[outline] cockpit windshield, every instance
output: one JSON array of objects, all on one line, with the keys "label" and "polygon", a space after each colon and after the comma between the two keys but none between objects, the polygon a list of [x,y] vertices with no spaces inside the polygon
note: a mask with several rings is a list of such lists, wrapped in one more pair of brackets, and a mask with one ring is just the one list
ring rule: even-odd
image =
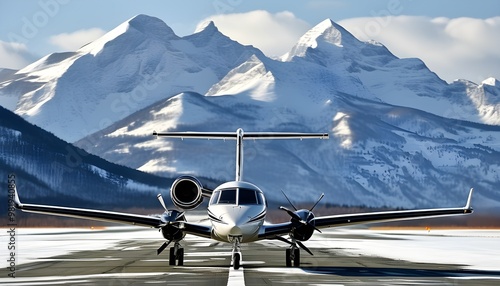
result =
[{"label": "cockpit windshield", "polygon": [[220,204],[236,204],[237,196],[237,189],[226,189],[228,190],[223,190],[220,192],[220,196],[218,202]]},{"label": "cockpit windshield", "polygon": [[243,188],[236,188],[234,189],[225,189],[214,192],[210,201],[210,205],[217,204],[247,205],[259,205],[264,204],[264,198],[262,193],[256,190]]}]

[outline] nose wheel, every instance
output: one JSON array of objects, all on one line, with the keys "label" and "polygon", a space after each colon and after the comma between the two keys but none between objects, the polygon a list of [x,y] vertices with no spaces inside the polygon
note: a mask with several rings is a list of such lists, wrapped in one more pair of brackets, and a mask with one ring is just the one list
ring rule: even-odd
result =
[{"label": "nose wheel", "polygon": [[234,269],[237,270],[240,268],[241,258],[241,253],[237,252],[233,254],[232,262],[233,266]]},{"label": "nose wheel", "polygon": [[241,251],[240,247],[241,237],[234,237],[232,243],[233,241],[232,256],[232,264],[234,269],[237,270],[240,268],[241,262]]},{"label": "nose wheel", "polygon": [[177,241],[174,246],[170,248],[169,261],[169,265],[174,266],[177,264],[179,266],[183,266],[184,258],[184,249]]}]

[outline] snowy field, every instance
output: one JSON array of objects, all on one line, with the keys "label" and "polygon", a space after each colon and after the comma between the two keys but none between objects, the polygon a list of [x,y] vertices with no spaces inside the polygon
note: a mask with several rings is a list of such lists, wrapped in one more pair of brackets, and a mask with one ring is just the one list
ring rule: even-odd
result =
[{"label": "snowy field", "polygon": [[[334,230],[323,231],[323,235],[314,235],[307,244],[311,248],[326,248],[331,247],[342,248],[346,252],[355,255],[366,255],[418,262],[428,263],[451,264],[463,265],[467,269],[500,271],[500,230],[432,230],[378,230],[356,229],[338,229]],[[335,233],[336,238],[331,240],[325,239],[327,235]],[[368,237],[364,239],[349,239],[352,235]],[[341,234],[346,236],[345,240],[337,238]]]},{"label": "snowy field", "polygon": [[[363,255],[384,257],[418,262],[451,264],[464,265],[464,268],[482,270],[500,270],[500,230],[383,230],[351,229],[345,228],[325,231],[321,234],[317,233],[310,240],[305,243],[310,249],[336,248],[355,256]],[[17,230],[17,266],[32,262],[42,258],[48,258],[79,251],[104,249],[113,247],[123,240],[136,240],[146,241],[150,240],[153,244],[162,241],[161,234],[154,230],[130,227],[115,227],[106,229],[54,228],[22,228]],[[2,241],[6,242],[6,236],[2,234]],[[187,235],[186,239],[199,239]],[[2,262],[6,268],[6,260],[2,259]],[[6,255],[6,251],[2,251],[2,257]]]},{"label": "snowy field", "polygon": [[[33,262],[46,263],[66,261],[70,263],[112,263],[118,265],[125,263],[118,258],[107,256],[103,250],[114,250],[127,253],[139,247],[150,248],[162,242],[161,234],[153,229],[126,226],[102,229],[68,228],[17,228],[16,245],[16,267],[20,276],[14,280],[6,275],[6,262],[9,254],[6,250],[2,251],[2,273],[0,284],[9,283],[19,285],[32,285],[33,282],[44,283],[50,279],[60,284],[75,283],[84,278],[104,282],[100,279],[123,279],[151,276],[161,280],[166,274],[170,280],[177,274],[180,280],[192,271],[199,272],[201,268],[196,269],[197,264],[218,260],[223,262],[213,267],[206,266],[204,271],[221,271],[221,265],[226,265],[222,269],[229,269],[227,286],[236,281],[241,285],[259,273],[265,273],[265,277],[277,277],[282,280],[286,279],[284,273],[304,280],[317,279],[318,275],[304,269],[276,267],[263,261],[253,261],[256,257],[249,254],[252,245],[245,246],[241,271],[234,271],[223,257],[230,257],[230,249],[228,245],[210,247],[211,240],[190,236],[185,237],[191,250],[188,254],[186,262],[194,265],[195,269],[175,268],[174,272],[162,273],[157,269],[140,273],[122,273],[82,275],[75,273],[71,276],[25,277],[23,270],[28,270],[34,266],[26,265]],[[486,279],[490,281],[500,281],[500,275],[494,274],[500,272],[500,230],[394,230],[365,229],[361,228],[341,228],[325,230],[321,233],[316,233],[306,244],[318,257],[305,259],[321,259],[323,250],[349,257],[378,257],[415,262],[448,265],[456,265],[460,269],[486,271],[490,272],[474,277],[461,279]],[[253,247],[279,254],[280,260],[282,248],[273,241],[260,241]],[[101,251],[103,256],[60,256],[83,251]],[[332,261],[316,260],[321,264],[325,262],[331,269]],[[146,256],[138,260],[147,263],[153,263]],[[166,258],[154,258],[161,263],[166,263]],[[7,244],[6,236],[2,233],[2,243]],[[125,242],[140,241],[142,246]],[[245,261],[245,252],[249,260]]]}]

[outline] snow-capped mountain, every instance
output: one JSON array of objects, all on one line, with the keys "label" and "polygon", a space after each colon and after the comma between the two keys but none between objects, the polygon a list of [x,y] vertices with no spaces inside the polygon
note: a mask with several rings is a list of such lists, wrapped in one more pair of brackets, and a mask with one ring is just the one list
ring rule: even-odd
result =
[{"label": "snow-capped mountain", "polygon": [[216,180],[229,180],[234,178],[234,141],[156,139],[151,135],[153,131],[176,130],[231,131],[241,127],[247,130],[274,131],[327,131],[334,136],[329,140],[279,141],[267,141],[245,142],[245,161],[244,178],[262,187],[271,200],[282,201],[281,188],[292,195],[296,201],[310,201],[325,191],[328,203],[354,205],[416,207],[459,206],[463,203],[469,187],[475,186],[478,191],[474,200],[490,207],[499,202],[500,160],[500,127],[443,118],[415,109],[390,105],[346,95],[335,96],[331,104],[316,110],[316,115],[301,114],[299,110],[252,100],[245,96],[225,96],[209,97],[194,93],[182,93],[143,110],[103,130],[90,138],[103,138],[91,146],[92,139],[78,141],[78,145],[102,155],[106,159],[144,171],[170,176],[177,174],[205,175]]},{"label": "snow-capped mountain", "polygon": [[0,103],[17,102],[9,107],[29,120],[71,141],[87,151],[119,164],[165,176],[189,173],[196,176],[206,176],[218,181],[234,179],[234,142],[153,139],[152,131],[233,131],[240,127],[247,131],[271,131],[330,132],[331,140],[246,142],[244,178],[262,187],[270,199],[282,201],[281,188],[298,201],[312,201],[323,191],[329,204],[412,207],[459,206],[465,202],[468,189],[473,185],[477,189],[475,200],[483,206],[494,206],[500,202],[500,126],[499,101],[500,87],[497,79],[488,79],[479,85],[465,80],[459,80],[449,84],[442,80],[418,59],[399,59],[379,43],[360,41],[331,20],[325,20],[305,34],[291,50],[278,61],[268,58],[255,48],[241,45],[222,35],[212,23],[199,33],[180,38],[159,19],[141,15],[126,22],[96,41],[75,52],[51,55],[17,72],[14,77],[0,84]]},{"label": "snow-capped mountain", "polygon": [[57,53],[49,55],[18,71],[15,79],[0,84],[0,104],[14,111],[32,123],[40,126],[66,140],[72,142],[101,129],[122,118],[159,100],[186,90],[204,93],[212,85],[217,82],[230,70],[254,54],[263,54],[252,46],[243,46],[221,34],[212,22],[198,33],[182,38],[177,36],[165,23],[156,18],[144,15],[138,15],[120,25],[97,40],[86,45],[75,52]]}]

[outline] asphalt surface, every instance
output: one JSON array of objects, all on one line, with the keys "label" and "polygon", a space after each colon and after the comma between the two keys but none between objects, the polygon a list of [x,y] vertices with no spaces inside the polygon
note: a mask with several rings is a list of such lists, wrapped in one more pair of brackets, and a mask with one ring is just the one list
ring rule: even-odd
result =
[{"label": "asphalt surface", "polygon": [[[468,270],[459,265],[419,263],[378,257],[351,254],[340,248],[313,248],[314,256],[301,252],[301,268],[285,268],[285,244],[274,240],[242,245],[243,260],[241,269],[236,271],[230,268],[231,245],[191,236],[183,243],[185,250],[185,266],[168,266],[168,249],[158,257],[155,250],[163,243],[158,233],[158,240],[146,239],[127,239],[127,231],[106,230],[94,233],[82,233],[80,241],[71,241],[72,244],[88,244],[103,234],[124,238],[115,245],[101,249],[80,251],[48,258],[38,259],[34,262],[17,265],[16,278],[9,278],[5,268],[1,269],[0,284],[5,285],[202,285],[500,285],[500,271]],[[324,235],[324,240],[335,240],[335,234]],[[371,238],[362,236],[351,236],[353,240]],[[345,235],[340,239],[346,239]]]}]

